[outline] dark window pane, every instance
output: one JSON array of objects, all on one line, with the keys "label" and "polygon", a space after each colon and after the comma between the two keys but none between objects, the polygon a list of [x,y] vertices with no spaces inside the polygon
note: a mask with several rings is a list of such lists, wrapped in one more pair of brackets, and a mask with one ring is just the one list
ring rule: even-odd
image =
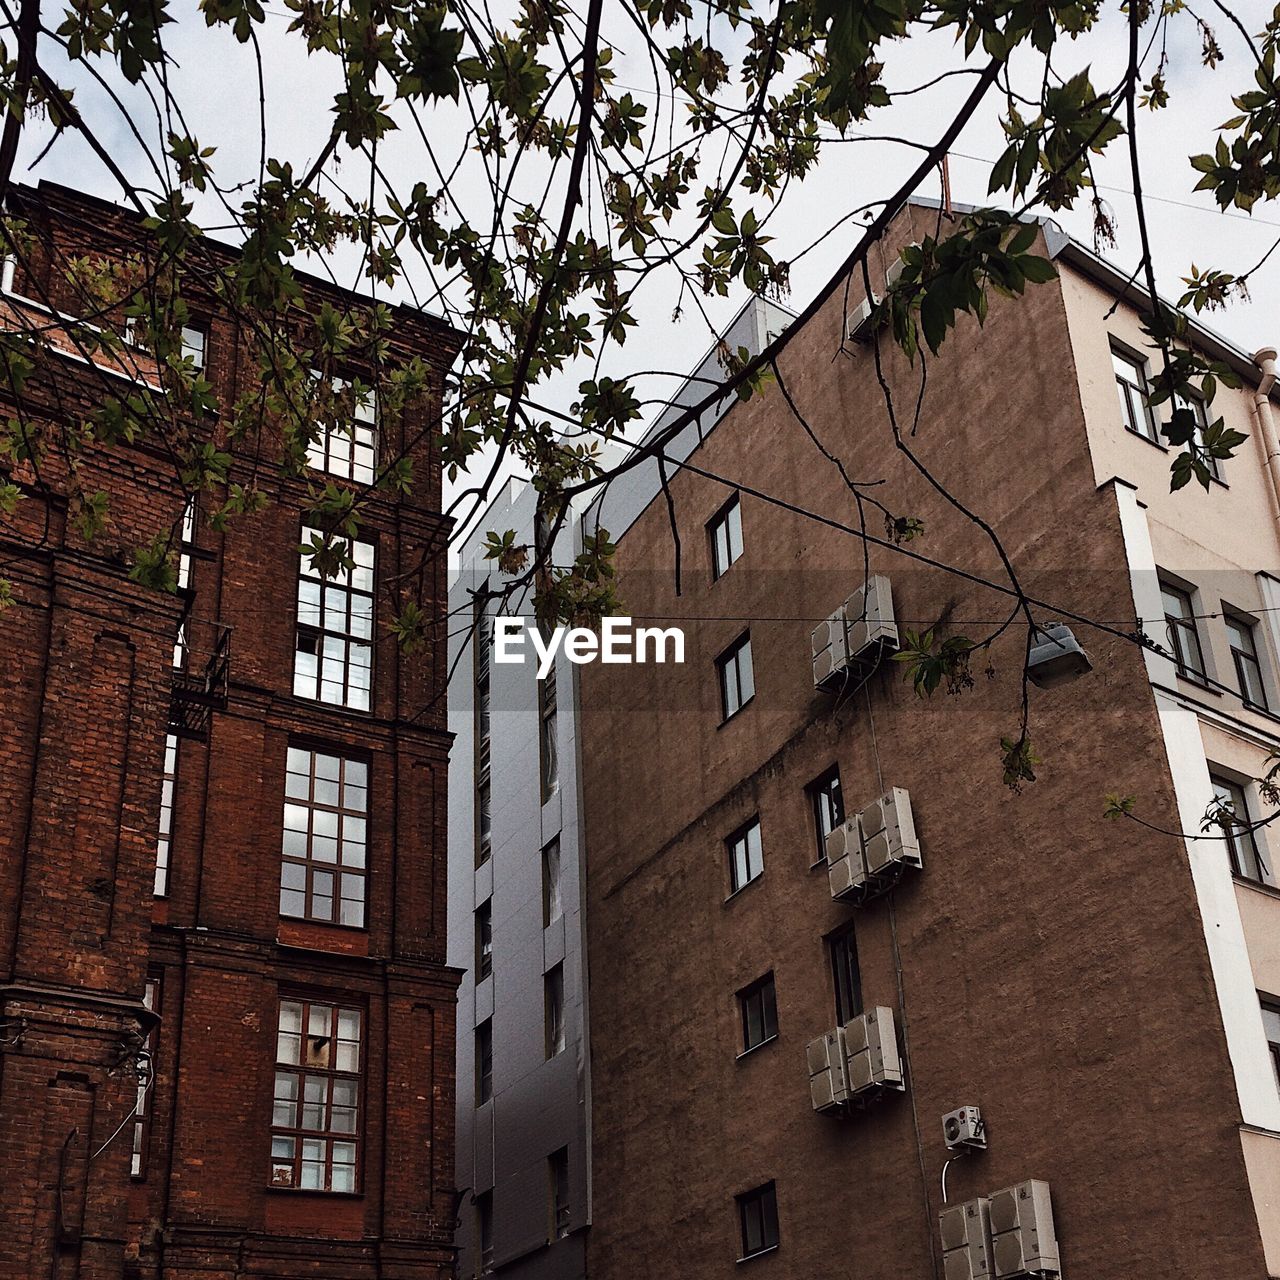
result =
[{"label": "dark window pane", "polygon": [[753,820],[750,824],[729,838],[727,842],[729,861],[731,891],[735,892],[763,874],[763,856],[759,820]]},{"label": "dark window pane", "polygon": [[754,695],[754,677],[749,636],[744,636],[719,657],[716,662],[722,707],[722,718],[727,719],[741,709]]},{"label": "dark window pane", "polygon": [[829,946],[833,977],[837,1023],[842,1027],[862,1012],[862,1001],[854,932],[851,926],[830,939]]},{"label": "dark window pane", "polygon": [[1172,654],[1181,674],[1203,679],[1206,673],[1190,595],[1181,589],[1163,583],[1161,589],[1164,605],[1169,649]]},{"label": "dark window pane", "polygon": [[1268,885],[1276,884],[1272,870],[1251,827],[1252,820],[1243,788],[1238,784],[1211,774],[1211,781],[1219,809],[1231,815],[1233,821],[1221,827],[1233,874]]},{"label": "dark window pane", "polygon": [[1245,704],[1263,710],[1269,709],[1256,640],[1256,627],[1241,618],[1227,616],[1225,622],[1239,689]]},{"label": "dark window pane", "polygon": [[845,821],[841,788],[838,769],[833,768],[808,787],[813,816],[816,845],[816,862],[826,861],[825,844],[827,836]]},{"label": "dark window pane", "polygon": [[743,1053],[752,1049],[777,1035],[776,993],[773,975],[771,974],[738,993],[743,1033]]},{"label": "dark window pane", "polygon": [[775,1185],[770,1183],[737,1197],[742,1239],[742,1257],[748,1257],[776,1246],[779,1242]]},{"label": "dark window pane", "polygon": [[712,520],[708,527],[712,550],[712,565],[713,579],[719,579],[743,552],[740,500],[735,495]]}]

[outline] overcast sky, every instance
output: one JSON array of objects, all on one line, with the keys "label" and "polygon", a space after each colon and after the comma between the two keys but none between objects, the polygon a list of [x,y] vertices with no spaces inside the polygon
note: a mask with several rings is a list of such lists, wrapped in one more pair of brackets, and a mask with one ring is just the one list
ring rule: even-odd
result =
[{"label": "overcast sky", "polygon": [[[1242,272],[1263,256],[1280,234],[1280,209],[1260,205],[1254,215],[1218,212],[1209,196],[1196,194],[1188,153],[1211,149],[1215,126],[1234,113],[1229,96],[1249,87],[1249,51],[1224,18],[1217,22],[1217,38],[1228,56],[1215,73],[1201,66],[1199,37],[1188,14],[1174,23],[1167,50],[1171,106],[1140,119],[1145,190],[1161,290],[1176,296],[1190,263]],[[202,144],[218,146],[213,162],[222,181],[252,179],[257,173],[260,140],[258,75],[250,53],[223,31],[210,31],[191,2],[181,0],[165,37],[175,63],[170,80],[190,127]],[[791,192],[770,220],[776,257],[793,259],[844,212],[891,192],[918,161],[907,148],[860,140],[855,130],[848,140],[829,143],[818,171]],[[327,136],[337,77],[330,61],[307,57],[299,38],[286,33],[289,18],[277,7],[262,32],[267,153],[290,159],[303,172]],[[747,296],[707,301],[707,320],[688,304],[674,324],[675,282],[668,277],[654,281],[635,301],[640,325],[608,372],[644,369],[688,370],[710,345],[712,328],[725,322]],[[1209,324],[1247,351],[1280,340],[1280,253],[1255,277],[1249,300],[1206,318]],[[953,148],[950,165],[954,200],[985,203],[990,166],[1005,145],[998,121],[1000,101],[993,95]],[[956,77],[877,114],[860,131],[931,141],[969,88],[969,80]],[[132,177],[145,185],[148,168],[125,120],[80,68],[57,72],[76,87],[77,102]],[[1065,42],[1054,63],[1066,74],[1090,64],[1096,88],[1118,82],[1126,56],[1124,18],[1113,11],[1099,28],[1078,43]],[[1127,150],[1118,142],[1096,172],[1116,221],[1119,243],[1104,253],[1127,271],[1137,264],[1138,250]],[[118,200],[114,182],[80,138],[69,132],[25,178],[47,178]],[[950,35],[938,33],[894,46],[886,60],[891,87],[916,86],[962,61]],[[378,158],[392,182],[406,192],[416,180],[439,185],[425,147],[406,120],[403,129],[385,142]],[[799,310],[855,242],[856,221],[795,262],[789,306]],[[494,208],[478,158],[466,157],[450,189],[470,216],[486,223]],[[645,59],[628,53],[625,30],[608,28],[624,51],[615,61],[619,82],[655,106]],[[448,103],[428,119],[428,135],[443,164],[457,156],[460,114]],[[1091,212],[1054,214],[1066,229],[1091,245]],[[1250,32],[1260,30],[1271,6],[1250,0],[1235,7]],[[155,115],[136,91],[130,98],[140,130],[155,137]],[[48,137],[47,126],[36,126],[28,134],[19,161],[30,164]],[[354,275],[355,258],[343,253],[332,265],[341,283],[370,289]],[[351,157],[340,168],[340,179],[364,190],[368,168]],[[567,408],[582,372],[574,369],[549,398]],[[534,198],[546,183],[545,169],[530,164],[521,193]],[[198,204],[198,218],[211,227],[228,221],[211,200]],[[418,296],[430,304],[430,283],[420,268],[413,273]],[[940,187],[935,174],[919,193],[937,197]],[[662,388],[651,380],[645,396],[659,397]],[[1034,74],[1025,60],[1019,72]]]}]

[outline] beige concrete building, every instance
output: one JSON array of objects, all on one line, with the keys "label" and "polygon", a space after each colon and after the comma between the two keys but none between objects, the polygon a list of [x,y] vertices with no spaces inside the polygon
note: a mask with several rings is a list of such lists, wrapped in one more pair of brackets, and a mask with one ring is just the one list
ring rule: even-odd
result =
[{"label": "beige concrete building", "polygon": [[1123,384],[1140,368],[1145,340],[1134,305],[1114,305],[1125,284],[1118,272],[1070,242],[1058,254],[1066,267],[1061,284],[1097,485],[1114,484],[1137,615],[1145,619],[1168,617],[1168,637],[1157,627],[1148,630],[1173,656],[1147,651],[1144,656],[1162,732],[1182,830],[1196,837],[1185,842],[1238,1100],[1240,1137],[1270,1275],[1280,1274],[1280,881],[1276,873],[1280,833],[1271,826],[1233,834],[1227,843],[1204,832],[1202,818],[1215,801],[1228,799],[1240,816],[1255,824],[1275,812],[1258,787],[1280,749],[1280,525],[1280,466],[1272,398],[1276,381],[1275,350],[1263,348],[1248,364],[1206,332],[1198,335],[1201,349],[1234,365],[1246,382],[1241,390],[1220,389],[1213,406],[1226,423],[1251,437],[1220,467],[1208,493],[1170,493],[1168,449],[1144,436],[1145,419],[1130,421]]}]

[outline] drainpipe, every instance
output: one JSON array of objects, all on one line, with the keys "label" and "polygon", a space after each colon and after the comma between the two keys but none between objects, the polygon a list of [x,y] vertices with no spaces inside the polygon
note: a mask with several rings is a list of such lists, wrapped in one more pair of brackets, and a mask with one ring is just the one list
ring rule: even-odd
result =
[{"label": "drainpipe", "polygon": [[1273,407],[1270,400],[1270,392],[1280,378],[1280,369],[1277,365],[1277,348],[1261,348],[1252,357],[1262,374],[1254,399],[1255,413],[1258,423],[1265,466],[1271,481],[1276,518],[1280,520],[1280,444],[1277,440],[1277,430]]}]

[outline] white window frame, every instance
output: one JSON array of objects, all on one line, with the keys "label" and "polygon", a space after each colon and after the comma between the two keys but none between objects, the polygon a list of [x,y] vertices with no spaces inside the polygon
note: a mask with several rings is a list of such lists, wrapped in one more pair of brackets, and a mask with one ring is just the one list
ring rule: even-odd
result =
[{"label": "white window frame", "polygon": [[355,563],[326,578],[314,568],[312,555],[305,549],[321,531],[304,525],[298,575],[297,612],[293,690],[294,696],[362,712],[371,711],[373,690],[373,646],[375,622],[376,544],[361,540],[347,541],[347,552]]}]

